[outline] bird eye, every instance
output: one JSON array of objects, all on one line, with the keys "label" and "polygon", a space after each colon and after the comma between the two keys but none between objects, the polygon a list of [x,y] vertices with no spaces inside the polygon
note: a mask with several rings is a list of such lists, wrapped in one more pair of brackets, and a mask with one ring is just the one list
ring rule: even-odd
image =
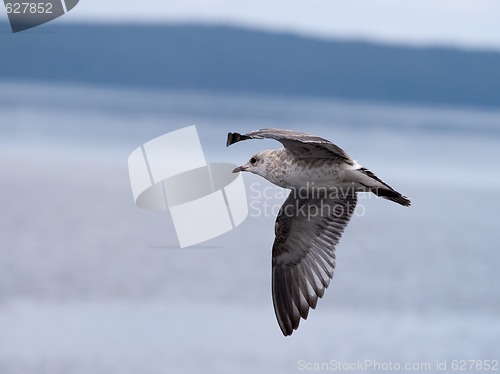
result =
[{"label": "bird eye", "polygon": [[257,161],[258,160],[254,157],[253,156],[250,160],[250,162],[252,165],[256,163]]}]

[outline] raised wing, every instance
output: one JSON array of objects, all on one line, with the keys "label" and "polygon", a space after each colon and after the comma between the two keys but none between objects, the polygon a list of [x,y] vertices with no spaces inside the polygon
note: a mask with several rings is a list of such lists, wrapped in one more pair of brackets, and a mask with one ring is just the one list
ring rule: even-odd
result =
[{"label": "raised wing", "polygon": [[351,165],[355,163],[342,149],[326,139],[309,134],[290,130],[278,129],[261,129],[242,135],[238,133],[228,133],[227,146],[243,140],[252,139],[263,139],[267,138],[276,140],[282,143],[284,147],[298,157],[303,158],[332,158],[341,160]]},{"label": "raised wing", "polygon": [[282,207],[277,217],[275,230],[276,236],[273,247],[272,256],[272,292],[274,309],[280,328],[285,336],[291,335],[299,326],[300,318],[306,319],[310,308],[316,308],[318,298],[322,297],[332,278],[335,267],[335,248],[355,208],[357,200],[355,192],[349,191],[343,196],[321,198],[297,199],[293,189]]}]

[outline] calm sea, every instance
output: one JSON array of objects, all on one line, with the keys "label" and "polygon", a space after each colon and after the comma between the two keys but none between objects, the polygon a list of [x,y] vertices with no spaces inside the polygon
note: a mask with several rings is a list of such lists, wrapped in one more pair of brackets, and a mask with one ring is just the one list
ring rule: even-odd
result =
[{"label": "calm sea", "polygon": [[[373,365],[411,364],[414,371],[438,372],[437,364],[451,372],[453,360],[500,360],[500,233],[498,229],[500,206],[500,112],[491,110],[428,107],[202,93],[137,91],[86,86],[63,86],[8,82],[0,83],[0,373],[94,373],[285,373],[309,371],[375,372]],[[225,235],[195,247],[179,249],[169,213],[139,210],[133,203],[126,162],[130,151],[156,136],[193,124],[197,126],[207,161],[240,164],[260,150],[280,146],[272,141],[245,142],[226,149],[225,140],[227,131],[244,132],[268,126],[311,132],[331,140],[413,201],[411,209],[368,196],[360,196],[361,214],[353,218],[338,246],[336,274],[322,301],[290,338],[282,337],[274,316],[270,291],[270,260],[274,226],[274,214],[263,210],[257,196],[248,195],[256,208],[243,224]],[[272,186],[255,176],[244,175],[246,184],[262,190]],[[276,187],[269,204],[279,207],[284,195]],[[179,154],[180,162],[190,155]]]}]

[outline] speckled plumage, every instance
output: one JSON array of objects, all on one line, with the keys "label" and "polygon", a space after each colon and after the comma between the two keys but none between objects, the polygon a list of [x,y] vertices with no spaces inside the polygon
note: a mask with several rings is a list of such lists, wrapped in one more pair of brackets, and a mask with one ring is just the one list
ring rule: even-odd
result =
[{"label": "speckled plumage", "polygon": [[[295,155],[285,148],[266,152],[266,157],[269,161],[266,165],[266,179],[280,187],[293,189],[301,188],[328,187],[338,187],[343,183],[342,178],[342,173],[348,168],[353,167],[339,160],[331,159],[303,159]],[[314,187],[311,183],[314,182]]]}]

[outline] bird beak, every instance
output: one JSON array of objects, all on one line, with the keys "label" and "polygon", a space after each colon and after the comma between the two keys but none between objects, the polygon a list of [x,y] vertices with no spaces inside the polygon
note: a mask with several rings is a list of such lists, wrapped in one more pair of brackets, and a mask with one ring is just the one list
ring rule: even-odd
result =
[{"label": "bird beak", "polygon": [[250,168],[251,168],[252,165],[251,165],[250,162],[247,163],[246,164],[236,168],[231,172],[235,173],[242,172],[242,171],[246,171]]}]

